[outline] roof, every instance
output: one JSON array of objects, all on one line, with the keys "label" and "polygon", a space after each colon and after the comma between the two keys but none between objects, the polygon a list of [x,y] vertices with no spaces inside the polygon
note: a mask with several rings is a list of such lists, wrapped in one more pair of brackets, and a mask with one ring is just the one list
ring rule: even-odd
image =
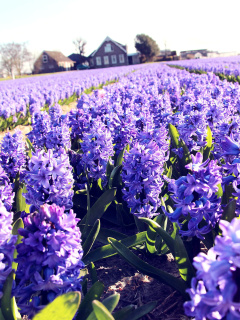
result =
[{"label": "roof", "polygon": [[72,60],[62,54],[61,52],[57,51],[42,51],[51,57],[53,59],[58,62],[73,62]]},{"label": "roof", "polygon": [[81,55],[76,53],[73,53],[67,57],[72,60],[72,61],[77,63],[77,64],[85,62],[87,59],[87,57]]},{"label": "roof", "polygon": [[113,42],[113,43],[126,53],[127,53],[126,49],[123,47],[125,46],[113,40],[109,37],[107,36],[105,39],[98,48],[89,55],[89,57],[93,57],[95,54],[100,48],[104,43],[104,42],[109,41]]}]

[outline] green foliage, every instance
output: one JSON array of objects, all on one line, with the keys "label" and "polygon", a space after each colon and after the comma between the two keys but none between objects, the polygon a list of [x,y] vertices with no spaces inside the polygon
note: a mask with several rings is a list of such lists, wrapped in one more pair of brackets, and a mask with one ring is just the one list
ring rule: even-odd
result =
[{"label": "green foliage", "polygon": [[166,284],[170,286],[181,293],[184,297],[186,295],[185,291],[187,288],[187,286],[184,281],[180,280],[164,271],[154,267],[149,264],[145,262],[130,251],[128,248],[118,241],[112,238],[109,238],[109,242],[115,249],[119,254],[122,257],[141,272],[160,281],[161,282]]},{"label": "green foliage", "polygon": [[87,293],[83,300],[82,301],[78,310],[77,317],[76,315],[76,320],[83,320],[87,318],[93,310],[92,303],[95,300],[99,300],[104,290],[104,284],[98,281],[94,283],[94,284]]},{"label": "green foliage", "polygon": [[8,276],[4,284],[3,289],[3,295],[1,299],[1,309],[2,315],[4,318],[2,319],[9,320],[15,320],[19,319],[19,314],[16,306],[15,297],[12,297],[11,292],[12,292],[12,288],[14,277],[14,271],[12,271]]},{"label": "green foliage", "polygon": [[[87,266],[90,262],[94,262],[104,258],[106,258],[114,255],[117,254],[117,250],[110,244],[103,246],[92,251],[87,255],[83,257],[83,261]],[[146,232],[143,232],[123,239],[119,241],[122,243],[127,247],[133,247],[140,244],[144,243],[146,238]]]},{"label": "green foliage", "polygon": [[150,36],[143,34],[138,34],[135,39],[135,46],[136,50],[146,57],[147,61],[151,61],[153,57],[157,55],[159,52],[159,48],[155,40],[153,40]]},{"label": "green foliage", "polygon": [[69,292],[67,293],[57,297],[54,301],[49,304],[42,310],[34,316],[33,320],[60,320],[58,319],[65,320],[72,320],[78,309],[80,303],[81,297],[81,296],[80,292]]}]

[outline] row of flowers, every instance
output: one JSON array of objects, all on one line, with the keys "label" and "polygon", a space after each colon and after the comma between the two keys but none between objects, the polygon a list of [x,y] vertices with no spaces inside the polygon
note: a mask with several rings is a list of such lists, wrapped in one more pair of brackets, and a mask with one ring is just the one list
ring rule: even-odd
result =
[{"label": "row of flowers", "polygon": [[[78,100],[77,107],[64,116],[61,112],[61,107],[56,103],[50,106],[49,111],[35,111],[32,115],[32,130],[28,135],[26,146],[21,133],[17,131],[12,135],[8,133],[4,136],[1,146],[0,161],[1,233],[1,264],[0,289],[1,293],[6,279],[11,273],[16,236],[11,236],[12,223],[20,214],[25,226],[18,230],[23,239],[16,247],[18,254],[14,262],[18,264],[12,293],[16,298],[21,314],[31,317],[59,295],[71,291],[81,291],[81,280],[80,271],[88,259],[82,256],[95,256],[90,247],[84,254],[81,245],[81,233],[85,243],[88,228],[94,228],[96,217],[120,224],[127,225],[138,239],[141,230],[148,231],[140,225],[145,221],[160,233],[168,248],[176,258],[179,246],[189,248],[181,251],[184,260],[192,262],[198,273],[187,274],[186,278],[180,273],[183,279],[180,285],[170,279],[168,284],[180,291],[187,289],[188,296],[185,305],[185,313],[198,319],[239,319],[239,312],[238,255],[239,239],[238,235],[240,206],[239,127],[240,85],[221,81],[213,74],[198,75],[156,64],[151,64],[121,79],[113,85],[95,91],[90,95],[82,94]],[[131,255],[122,245],[109,240],[117,252],[128,260]],[[144,239],[145,250],[157,255],[162,253],[156,236],[153,240],[155,250],[150,250]],[[19,197],[27,203],[23,210],[18,211],[19,189],[24,190]],[[99,207],[98,217],[91,209],[95,203],[105,203]],[[141,271],[142,262],[132,257],[131,262]],[[202,247],[210,249],[207,254],[200,252]],[[192,268],[188,264],[187,273]],[[111,191],[113,196],[108,200]]]}]

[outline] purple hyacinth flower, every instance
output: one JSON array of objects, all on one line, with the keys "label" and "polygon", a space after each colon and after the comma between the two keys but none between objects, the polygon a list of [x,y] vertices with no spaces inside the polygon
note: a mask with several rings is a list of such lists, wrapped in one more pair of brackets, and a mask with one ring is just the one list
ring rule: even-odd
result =
[{"label": "purple hyacinth flower", "polygon": [[19,234],[23,237],[21,243],[17,245],[17,249],[18,255],[16,261],[18,265],[16,276],[16,286],[14,290],[14,294],[17,299],[21,314],[32,318],[35,314],[58,296],[67,292],[74,291],[81,291],[81,282],[80,271],[84,266],[82,260],[83,252],[81,244],[81,234],[77,224],[79,220],[71,209],[69,213],[64,213],[64,209],[54,204],[52,205],[45,204],[39,208],[39,211],[24,215],[24,229],[19,229]]},{"label": "purple hyacinth flower", "polygon": [[215,246],[209,250],[207,254],[199,253],[194,259],[194,266],[197,270],[196,277],[192,278],[191,288],[186,290],[190,296],[190,301],[185,302],[184,306],[186,315],[193,317],[197,320],[206,319],[227,319],[231,320],[240,319],[239,277],[240,257],[240,238],[239,234],[240,226],[240,220],[235,218],[230,222],[224,221],[220,221],[219,225],[222,231],[222,236],[217,236],[215,240]]},{"label": "purple hyacinth flower", "polygon": [[64,149],[59,149],[58,152],[54,152],[50,148],[47,153],[43,150],[37,150],[32,156],[29,162],[28,169],[25,173],[25,180],[27,193],[23,194],[28,204],[32,205],[36,208],[45,203],[54,203],[60,206],[64,206],[68,210],[72,207],[73,187],[73,181],[72,168],[69,162],[69,158]]},{"label": "purple hyacinth flower", "polygon": [[135,143],[134,147],[130,149],[129,153],[125,153],[124,157],[122,174],[122,178],[125,186],[122,191],[123,193],[123,198],[127,203],[133,214],[139,217],[147,217],[151,218],[157,214],[157,210],[160,205],[159,195],[163,185],[162,177],[164,160],[165,160],[165,154],[154,141],[145,144]]},{"label": "purple hyacinth flower", "polygon": [[222,155],[238,155],[240,152],[240,147],[237,142],[233,140],[233,137],[230,137],[232,138],[226,136],[222,142],[221,143],[222,150],[224,151]]},{"label": "purple hyacinth flower", "polygon": [[111,133],[105,126],[98,117],[93,123],[91,129],[90,127],[89,132],[85,132],[82,139],[81,146],[83,153],[81,161],[81,165],[87,170],[89,177],[95,180],[102,179],[102,185],[106,185],[107,181],[106,173],[106,169],[108,161],[112,163],[111,157],[112,157],[114,153]]},{"label": "purple hyacinth flower", "polygon": [[6,133],[4,137],[3,138],[1,146],[1,157],[0,162],[5,171],[7,172],[11,179],[15,178],[17,173],[22,171],[25,163],[25,150],[22,132],[20,130],[16,130],[14,134],[12,136],[10,133]]},{"label": "purple hyacinth flower", "polygon": [[4,170],[0,164],[0,199],[8,211],[11,211],[14,198],[14,195],[12,187],[10,183],[10,181],[5,171]]},{"label": "purple hyacinth flower", "polygon": [[[202,162],[203,158],[201,153],[197,153],[196,156],[192,156],[192,163],[186,165],[186,168],[193,172],[187,174],[187,176],[183,176],[176,180],[172,179],[166,179],[169,183],[169,192],[174,194],[170,195],[175,204],[175,211],[172,213],[165,212],[172,222],[177,222],[180,228],[180,235],[189,237],[196,236],[201,239],[205,239],[203,235],[211,231],[211,228],[214,227],[219,220],[222,214],[221,203],[221,197],[217,198],[215,194],[218,190],[218,186],[222,183],[222,175],[219,167],[214,160]],[[188,220],[188,230],[182,230],[182,220],[183,218]]]},{"label": "purple hyacinth flower", "polygon": [[0,238],[0,300],[3,294],[3,287],[7,277],[11,273],[12,269],[13,255],[15,249],[15,245],[17,238],[17,236],[15,236],[11,235],[12,229],[13,213],[7,211],[3,203],[0,200],[0,231],[1,229]]}]

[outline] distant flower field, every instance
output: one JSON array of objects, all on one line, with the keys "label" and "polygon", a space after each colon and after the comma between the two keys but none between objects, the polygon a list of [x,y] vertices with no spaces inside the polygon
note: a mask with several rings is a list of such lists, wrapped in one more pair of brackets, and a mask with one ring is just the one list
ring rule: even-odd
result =
[{"label": "distant flower field", "polygon": [[[208,62],[202,74],[190,72],[191,68],[197,70],[196,62],[179,63],[188,71],[156,63],[143,65],[75,72],[9,81],[0,83],[1,129],[12,128],[20,124],[31,124],[31,130],[25,139],[17,128],[14,134],[6,133],[1,143],[0,156],[0,319],[54,319],[75,319],[79,320],[110,319],[122,320],[135,319],[166,319],[166,313],[157,313],[163,304],[160,293],[155,300],[137,304],[121,305],[121,295],[116,293],[104,297],[104,285],[99,279],[95,265],[101,261],[102,266],[113,258],[122,259],[138,271],[172,288],[172,295],[176,290],[183,303],[177,315],[180,319],[240,319],[240,263],[239,215],[240,211],[240,84],[217,76],[216,61]],[[177,272],[167,272],[162,258],[170,254]],[[61,104],[75,101],[78,106],[66,114],[62,113]],[[230,70],[234,70],[232,62],[223,60]],[[161,268],[155,264],[162,261]],[[235,59],[236,71],[238,63]]]}]

